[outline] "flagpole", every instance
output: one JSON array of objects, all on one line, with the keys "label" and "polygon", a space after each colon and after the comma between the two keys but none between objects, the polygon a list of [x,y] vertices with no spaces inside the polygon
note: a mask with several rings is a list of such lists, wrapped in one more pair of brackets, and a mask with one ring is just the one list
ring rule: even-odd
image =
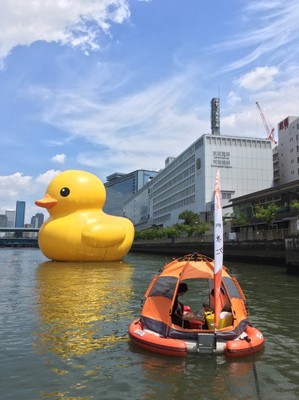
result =
[{"label": "flagpole", "polygon": [[222,213],[221,198],[220,177],[220,173],[219,168],[216,174],[214,196],[214,321],[215,333],[218,328],[219,316],[221,309],[220,291],[222,278],[223,252],[223,226]]}]

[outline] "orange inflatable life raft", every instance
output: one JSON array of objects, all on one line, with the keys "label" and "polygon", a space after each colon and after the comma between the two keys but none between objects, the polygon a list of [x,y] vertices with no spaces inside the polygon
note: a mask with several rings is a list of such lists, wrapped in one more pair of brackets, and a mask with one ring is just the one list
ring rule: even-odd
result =
[{"label": "orange inflatable life raft", "polygon": [[[189,353],[206,354],[223,354],[229,357],[244,357],[261,350],[264,345],[264,338],[261,332],[250,324],[245,305],[245,296],[236,278],[229,273],[228,269],[223,266],[222,272],[221,291],[222,295],[221,304],[222,310],[219,316],[218,326],[214,327],[213,301],[212,299],[214,279],[214,261],[205,255],[194,253],[174,260],[165,266],[153,279],[145,293],[142,309],[139,317],[132,321],[129,327],[129,337],[133,344],[152,352],[178,357],[185,356]],[[197,293],[201,287],[202,292],[206,291],[202,296],[209,298],[209,305],[210,311],[192,312],[192,308],[184,311],[180,325],[173,317],[174,306],[177,302],[178,289],[181,282],[186,284],[191,288],[193,283]]]}]

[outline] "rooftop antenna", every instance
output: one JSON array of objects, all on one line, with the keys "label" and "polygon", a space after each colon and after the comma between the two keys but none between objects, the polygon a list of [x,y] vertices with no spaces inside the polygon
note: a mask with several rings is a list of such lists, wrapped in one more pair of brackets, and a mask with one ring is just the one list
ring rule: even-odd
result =
[{"label": "rooftop antenna", "polygon": [[218,98],[212,98],[211,103],[211,130],[213,135],[220,135],[220,99]]}]

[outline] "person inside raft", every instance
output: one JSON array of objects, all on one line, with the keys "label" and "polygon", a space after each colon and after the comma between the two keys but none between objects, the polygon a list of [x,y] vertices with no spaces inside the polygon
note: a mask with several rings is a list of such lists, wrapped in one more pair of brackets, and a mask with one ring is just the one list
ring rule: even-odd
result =
[{"label": "person inside raft", "polygon": [[[221,310],[219,311],[231,311],[231,309],[228,300],[226,296],[223,288],[221,286],[220,291],[220,296]],[[210,293],[210,305],[204,304],[203,305],[205,311],[209,311],[214,312],[214,289],[212,289]]]},{"label": "person inside raft", "polygon": [[180,283],[178,287],[178,289],[173,306],[172,317],[172,322],[176,325],[186,328],[190,328],[190,324],[189,321],[187,321],[183,320],[184,309],[184,305],[177,299],[180,297],[184,295],[188,290],[188,285],[185,283]]}]

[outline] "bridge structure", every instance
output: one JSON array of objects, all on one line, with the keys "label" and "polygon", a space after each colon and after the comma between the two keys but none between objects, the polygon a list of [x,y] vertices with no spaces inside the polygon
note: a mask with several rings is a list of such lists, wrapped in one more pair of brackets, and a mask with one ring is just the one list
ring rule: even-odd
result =
[{"label": "bridge structure", "polygon": [[0,227],[0,247],[38,247],[38,236],[39,228],[28,228],[4,227]]}]

